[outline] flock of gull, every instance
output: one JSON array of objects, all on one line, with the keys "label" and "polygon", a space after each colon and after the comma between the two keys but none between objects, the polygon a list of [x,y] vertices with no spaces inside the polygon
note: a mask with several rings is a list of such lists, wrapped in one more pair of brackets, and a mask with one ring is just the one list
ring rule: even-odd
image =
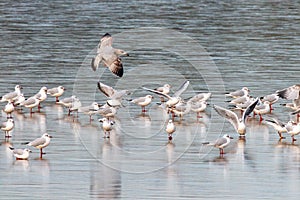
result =
[{"label": "flock of gull", "polygon": [[[176,127],[174,123],[175,117],[179,117],[181,121],[183,117],[190,112],[195,112],[198,120],[209,104],[207,103],[212,94],[210,92],[197,94],[189,99],[185,99],[181,98],[181,94],[187,89],[190,83],[189,81],[185,81],[172,95],[171,84],[165,84],[160,87],[152,89],[145,87],[141,88],[150,93],[145,96],[138,97],[134,99],[129,99],[123,98],[131,92],[128,90],[117,90],[101,82],[97,82],[98,90],[108,98],[103,105],[93,101],[89,106],[83,106],[79,98],[74,95],[70,97],[62,98],[65,88],[61,86],[49,89],[44,86],[34,95],[27,98],[23,95],[21,85],[16,85],[15,90],[1,96],[0,102],[6,102],[2,109],[7,114],[7,120],[1,124],[1,129],[4,133],[6,138],[10,138],[15,125],[12,113],[17,109],[28,108],[31,115],[35,112],[32,110],[36,108],[39,113],[41,108],[41,103],[45,101],[49,95],[55,98],[55,103],[64,107],[69,111],[66,115],[77,115],[81,113],[88,115],[91,122],[94,114],[103,116],[98,120],[101,124],[105,138],[110,138],[110,132],[115,124],[114,119],[118,112],[123,106],[122,101],[126,100],[141,107],[141,113],[147,112],[146,107],[151,104],[154,95],[159,95],[162,107],[170,115],[165,130],[169,141],[172,141],[172,135],[176,131]],[[290,134],[293,144],[296,140],[294,136],[300,134],[300,124],[298,120],[300,111],[300,85],[294,85],[287,88],[277,91],[272,94],[255,98],[251,96],[248,87],[243,87],[242,89],[225,94],[230,99],[228,109],[217,105],[211,105],[217,113],[231,123],[239,137],[246,137],[247,123],[247,119],[252,112],[254,116],[259,114],[259,121],[267,124],[273,127],[278,133],[280,139],[284,139],[283,133]],[[95,72],[101,63],[117,76],[122,77],[124,72],[121,57],[130,55],[123,50],[112,48],[112,36],[107,33],[101,39],[98,47],[96,56],[92,59],[91,66]],[[280,98],[293,101],[283,105],[294,110],[291,114],[297,114],[296,121],[291,120],[286,123],[280,121],[274,118],[264,117],[275,109],[271,106],[277,102]],[[43,133],[41,137],[29,142],[27,141],[21,144],[37,148],[40,150],[40,158],[44,155],[43,148],[47,147],[50,143],[52,136],[47,133]],[[209,145],[220,149],[220,155],[224,154],[224,148],[228,146],[232,138],[227,133],[224,136],[212,142],[203,142],[203,145]],[[13,147],[9,147],[16,159],[28,159],[31,150],[29,148],[17,149]]]}]

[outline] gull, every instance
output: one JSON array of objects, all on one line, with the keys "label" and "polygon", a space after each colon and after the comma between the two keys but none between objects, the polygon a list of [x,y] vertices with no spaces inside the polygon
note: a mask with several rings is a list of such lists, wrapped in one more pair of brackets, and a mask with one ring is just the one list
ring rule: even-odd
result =
[{"label": "gull", "polygon": [[44,88],[43,86],[35,96],[38,100],[39,98],[38,111],[40,111],[41,105],[40,107],[41,102],[45,101],[47,98],[47,87],[44,86]]},{"label": "gull", "polygon": [[15,87],[15,91],[8,93],[2,96],[0,102],[9,101],[13,102],[18,98],[21,93],[21,91],[22,87],[20,85],[16,85]]},{"label": "gull", "polygon": [[189,99],[190,102],[195,103],[200,102],[204,102],[206,101],[211,97],[212,93],[200,93],[196,95]]},{"label": "gull", "polygon": [[1,124],[1,131],[2,129],[5,133],[5,138],[11,137],[12,136],[8,133],[14,128],[14,120],[11,118],[9,118],[9,119]]},{"label": "gull", "polygon": [[245,111],[240,119],[238,118],[237,114],[232,111],[221,107],[216,105],[213,106],[216,111],[219,115],[223,117],[231,123],[234,127],[238,134],[239,132],[240,136],[245,136],[246,132],[246,124],[245,124],[247,116],[253,111],[258,102],[258,99],[256,99],[253,103],[249,105]]},{"label": "gull", "polygon": [[169,111],[173,114],[173,120],[175,115],[180,117],[181,121],[183,117],[183,116],[188,113],[190,112],[191,108],[191,103],[190,101],[186,102],[183,101],[185,100],[180,100],[177,104],[170,108],[169,107]]},{"label": "gull", "polygon": [[36,96],[33,96],[29,98],[28,99],[21,103],[20,104],[20,105],[30,109],[30,114],[34,113],[33,112],[32,109],[37,106],[39,105],[40,101]]},{"label": "gull", "polygon": [[111,100],[108,100],[107,103],[112,106],[120,106],[122,105],[121,101],[122,101],[123,96],[129,94],[129,91],[127,90],[121,90],[119,91],[103,83],[99,82],[96,84],[98,85],[98,89],[107,97]]},{"label": "gull", "polygon": [[230,97],[235,98],[248,95],[250,91],[247,87],[243,87],[241,90],[237,90],[226,94],[224,95]]},{"label": "gull", "polygon": [[14,105],[17,106],[19,105],[26,100],[24,95],[22,92],[14,102]]},{"label": "gull", "polygon": [[99,104],[97,102],[93,102],[92,104],[88,106],[80,107],[78,108],[78,112],[83,113],[89,115],[90,123],[92,120],[92,115],[96,114],[99,109]]},{"label": "gull", "polygon": [[22,144],[35,147],[35,148],[40,149],[40,158],[42,158],[42,155],[47,153],[45,153],[43,152],[43,148],[47,147],[50,143],[52,136],[47,133],[44,133],[41,137],[34,140],[30,142],[22,143]]},{"label": "gull", "polygon": [[26,148],[24,149],[16,149],[13,147],[9,147],[10,151],[11,149],[13,154],[16,158],[16,160],[27,160],[29,156],[29,155],[32,151]]},{"label": "gull", "polygon": [[8,102],[5,106],[3,110],[7,115],[7,118],[12,118],[12,115],[11,114],[14,110],[14,106],[12,102],[10,101],[8,101]]},{"label": "gull", "polygon": [[247,102],[248,102],[251,97],[249,95],[245,95],[245,96],[238,97],[233,99],[230,101],[229,100],[229,104],[235,104],[233,105],[243,104]]},{"label": "gull", "polygon": [[59,100],[59,97],[63,94],[66,89],[62,86],[57,86],[59,87],[52,88],[47,90],[47,94],[48,94],[56,98],[56,102],[60,101]]},{"label": "gull", "polygon": [[168,135],[168,138],[171,142],[172,138],[172,134],[176,131],[176,128],[172,120],[170,119],[168,122],[168,123],[165,130],[166,130],[166,131]]},{"label": "gull", "polygon": [[[171,86],[168,84],[164,84],[163,86],[155,88],[154,90],[160,92],[164,94],[169,94]],[[161,98],[161,102],[164,102],[164,98],[162,96]]]},{"label": "gull", "polygon": [[98,120],[100,121],[98,122],[102,122],[102,128],[104,132],[104,138],[110,138],[110,131],[112,130],[112,126],[113,126],[115,122],[110,120],[106,118],[103,118]]},{"label": "gull", "polygon": [[71,108],[74,101],[76,101],[76,99],[79,99],[74,95],[70,96],[72,97],[68,97],[58,101],[57,104],[62,105],[68,109],[68,114],[69,116],[71,112],[70,109]]},{"label": "gull", "polygon": [[190,82],[189,81],[185,81],[173,95],[174,96],[170,96],[167,94],[165,94],[161,92],[151,89],[145,87],[141,87],[146,90],[167,98],[168,98],[168,100],[165,104],[169,107],[171,107],[175,105],[181,100],[180,95],[186,90],[189,85]]},{"label": "gull", "polygon": [[108,33],[107,33],[102,36],[102,37],[99,44],[98,45],[97,52],[96,56],[92,59],[91,64],[93,71],[96,71],[102,61],[105,67],[108,67],[111,72],[119,77],[123,77],[123,65],[120,57],[118,56],[128,56],[130,55],[126,52],[120,49],[116,49],[112,47],[112,40],[113,40],[112,36]]},{"label": "gull", "polygon": [[261,98],[262,103],[263,102],[267,101],[271,104],[269,104],[270,110],[270,112],[275,109],[272,108],[272,105],[276,103],[279,99],[279,95],[276,93],[268,95],[267,95]]},{"label": "gull", "polygon": [[282,136],[282,133],[286,133],[287,131],[287,130],[284,123],[274,118],[270,118],[272,119],[266,119],[264,120],[266,124],[267,124],[271,126],[277,131],[280,138],[281,139],[282,139],[286,138]]},{"label": "gull", "polygon": [[109,119],[110,117],[114,117],[117,112],[117,109],[116,108],[111,106],[107,104],[105,104],[101,107],[100,108],[97,113],[98,113],[104,117],[105,117]]},{"label": "gull", "polygon": [[200,118],[201,118],[203,117],[199,114],[204,111],[205,111],[205,110],[207,107],[207,102],[205,101],[199,101],[195,102],[191,102],[191,109],[192,111],[197,113],[197,119]]},{"label": "gull", "polygon": [[143,97],[139,97],[135,99],[131,100],[131,102],[140,106],[141,106],[142,110],[142,112],[146,112],[145,107],[146,106],[150,104],[153,98],[153,96],[149,95],[147,95]]},{"label": "gull", "polygon": [[70,114],[70,113],[74,111],[77,112],[77,116],[78,115],[78,111],[79,109],[82,105],[81,101],[77,98],[75,98],[71,105],[71,107],[69,109],[69,116]]},{"label": "gull", "polygon": [[255,113],[253,114],[258,114],[260,117],[260,123],[263,120],[262,115],[269,113],[270,113],[270,102],[266,101],[264,101],[264,102],[260,104],[255,107],[253,112]]},{"label": "gull", "polygon": [[295,143],[293,142],[297,140],[294,137],[294,136],[299,134],[300,132],[300,123],[296,123],[292,121],[290,121],[286,124],[285,128],[286,127],[288,133],[291,135],[292,139],[292,143]]},{"label": "gull", "polygon": [[280,97],[284,99],[291,100],[299,99],[300,97],[300,85],[298,84],[299,85],[294,85],[287,88],[281,90],[277,90],[276,92],[278,95]]},{"label": "gull", "polygon": [[219,148],[220,152],[220,155],[223,155],[224,153],[224,148],[228,146],[231,140],[232,139],[233,139],[232,137],[227,134],[226,133],[223,137],[219,138],[213,142],[206,142],[202,143],[202,144],[210,146],[215,146],[213,147]]}]

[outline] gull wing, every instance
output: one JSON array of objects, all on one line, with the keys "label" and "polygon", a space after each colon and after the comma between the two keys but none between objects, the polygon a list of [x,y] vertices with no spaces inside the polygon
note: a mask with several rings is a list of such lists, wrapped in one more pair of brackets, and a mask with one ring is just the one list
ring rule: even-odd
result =
[{"label": "gull wing", "polygon": [[98,85],[98,89],[107,97],[111,98],[116,92],[116,90],[115,90],[111,87],[107,85],[103,84],[105,83],[98,82],[97,85]]},{"label": "gull wing", "polygon": [[248,115],[252,114],[251,113],[254,109],[259,101],[259,100],[257,97],[256,100],[247,107],[243,114],[242,119],[245,123],[245,121]]},{"label": "gull wing", "polygon": [[[116,57],[116,59],[112,62],[108,66],[111,72],[118,76],[118,77],[122,77],[124,72],[123,67],[123,65],[121,59],[122,58]],[[106,60],[105,63],[107,63]]]},{"label": "gull wing", "polygon": [[35,147],[42,145],[46,142],[46,139],[42,137],[40,138],[38,138],[28,144],[29,145]]},{"label": "gull wing", "polygon": [[285,124],[277,119],[273,118],[269,118],[271,119],[265,119],[266,122],[271,125],[273,124],[280,125],[278,126],[284,127],[285,125]]},{"label": "gull wing", "polygon": [[112,40],[113,40],[112,36],[108,33],[104,34],[101,38],[99,47],[101,48],[102,47],[108,46],[112,46]]},{"label": "gull wing", "polygon": [[165,98],[171,99],[171,97],[169,95],[165,94],[164,94],[161,92],[151,89],[144,87],[141,88],[145,90],[146,90],[159,95],[162,96],[167,97]]},{"label": "gull wing", "polygon": [[54,94],[58,93],[58,88],[52,88],[47,90],[47,94],[53,95]]},{"label": "gull wing", "polygon": [[236,130],[238,129],[238,125],[239,121],[237,116],[234,112],[229,110],[216,105],[213,106],[213,107],[219,115],[223,117],[233,125]]},{"label": "gull wing", "polygon": [[102,55],[100,53],[96,53],[98,54],[93,58],[92,57],[91,66],[94,72],[95,71],[96,71],[99,66],[100,63],[102,59]]},{"label": "gull wing", "polygon": [[226,138],[221,137],[223,138],[218,138],[214,143],[215,146],[220,146],[226,143],[227,142]]},{"label": "gull wing", "polygon": [[175,97],[179,97],[187,88],[188,87],[190,82],[189,81],[185,81],[180,87],[174,94],[173,96]]},{"label": "gull wing", "polygon": [[277,93],[279,97],[289,100],[299,99],[297,98],[299,98],[300,89],[300,85],[294,85],[285,89],[276,91],[276,93]]}]

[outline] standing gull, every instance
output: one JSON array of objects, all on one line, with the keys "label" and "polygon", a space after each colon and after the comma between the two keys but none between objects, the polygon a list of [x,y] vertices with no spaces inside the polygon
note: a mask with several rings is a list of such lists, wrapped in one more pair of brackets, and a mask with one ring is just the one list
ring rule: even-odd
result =
[{"label": "standing gull", "polygon": [[16,149],[13,147],[9,147],[10,151],[11,149],[14,156],[14,158],[15,156],[17,160],[26,160],[28,159],[29,155],[32,151],[26,148],[24,149]]},{"label": "standing gull", "polygon": [[8,102],[5,106],[3,110],[7,115],[7,118],[12,118],[12,114],[11,114],[14,110],[15,109],[13,103],[10,101],[8,101]]},{"label": "standing gull", "polygon": [[79,107],[78,112],[83,113],[87,115],[89,115],[90,123],[93,119],[92,118],[92,115],[96,114],[99,109],[99,104],[97,102],[93,102],[91,105],[82,107]]},{"label": "standing gull", "polygon": [[248,95],[250,91],[247,87],[243,87],[241,90],[237,90],[226,94],[224,95],[230,97],[235,98]]},{"label": "standing gull", "polygon": [[42,155],[46,153],[43,152],[43,148],[47,147],[50,143],[50,141],[52,137],[52,136],[47,133],[44,133],[41,137],[34,140],[30,142],[22,143],[23,144],[27,144],[25,145],[36,147],[34,148],[40,149],[40,158],[42,158]]},{"label": "standing gull", "polygon": [[180,95],[186,90],[189,85],[190,82],[189,81],[185,81],[173,95],[173,96],[168,95],[158,91],[144,87],[142,88],[148,91],[152,92],[161,96],[163,96],[167,98],[168,98],[168,100],[165,104],[169,107],[171,107],[177,104],[181,99]]},{"label": "standing gull", "polygon": [[102,122],[102,128],[104,132],[104,138],[110,138],[110,131],[112,130],[112,126],[113,126],[115,122],[110,120],[106,118],[103,118],[98,120],[100,121],[98,122]]},{"label": "standing gull", "polygon": [[264,120],[266,124],[267,124],[273,127],[277,132],[280,138],[280,139],[284,139],[285,137],[282,136],[282,133],[286,133],[287,131],[287,130],[284,123],[274,118],[270,118],[272,119],[266,119]]},{"label": "standing gull", "polygon": [[40,101],[36,96],[33,96],[29,98],[20,104],[20,105],[30,109],[30,114],[34,113],[33,112],[32,109],[37,106],[39,105]]},{"label": "standing gull", "polygon": [[262,115],[270,113],[270,102],[266,101],[262,102],[264,103],[261,103],[255,107],[253,112],[255,113],[253,114],[258,114],[260,117],[260,123],[263,119]]},{"label": "standing gull", "polygon": [[167,126],[166,127],[166,131],[168,135],[168,138],[171,142],[172,138],[172,134],[176,131],[176,128],[172,120],[170,119],[168,122]]},{"label": "standing gull", "polygon": [[59,100],[59,97],[63,94],[66,89],[62,86],[57,86],[59,87],[52,88],[47,90],[47,94],[48,94],[56,98],[56,102],[60,101]]},{"label": "standing gull", "polygon": [[125,55],[123,56],[128,56],[130,55],[126,52],[120,49],[116,49],[112,47],[112,40],[113,40],[112,36],[108,33],[107,33],[102,36],[102,37],[99,44],[98,43],[97,54],[91,61],[91,66],[94,72],[98,68],[101,62],[103,63],[105,67],[108,67],[110,71],[119,77],[123,77],[123,65],[120,56]]},{"label": "standing gull", "polygon": [[[169,94],[171,86],[168,84],[164,84],[163,86],[155,88],[154,90],[160,92],[164,94]],[[161,102],[164,102],[165,101],[163,97],[161,97]]]},{"label": "standing gull", "polygon": [[0,102],[9,101],[13,102],[20,96],[22,87],[20,85],[16,85],[15,87],[15,91],[8,93],[2,96]]},{"label": "standing gull", "polygon": [[9,118],[9,119],[1,124],[1,131],[2,129],[5,133],[5,136],[6,138],[11,137],[10,132],[14,127],[14,120],[11,118]]},{"label": "standing gull", "polygon": [[267,101],[269,102],[270,112],[271,114],[272,110],[274,110],[272,106],[274,104],[279,100],[279,97],[277,93],[275,93],[273,94],[267,95],[261,98],[262,103],[263,102]]},{"label": "standing gull", "polygon": [[40,111],[41,107],[41,102],[45,101],[47,98],[47,87],[42,87],[39,91],[35,96],[36,98],[40,100],[38,106],[38,111]]},{"label": "standing gull", "polygon": [[153,96],[149,95],[147,95],[143,97],[139,97],[135,99],[131,100],[131,102],[140,106],[141,106],[142,110],[142,112],[146,112],[145,107],[146,106],[150,104],[153,98]]},{"label": "standing gull", "polygon": [[62,105],[68,109],[68,114],[69,116],[71,112],[70,109],[71,108],[74,101],[76,101],[76,99],[79,99],[74,95],[70,96],[72,97],[68,97],[58,101],[57,104]]},{"label": "standing gull", "polygon": [[224,148],[228,146],[230,142],[231,139],[234,139],[227,134],[225,134],[222,138],[218,138],[216,141],[212,142],[206,142],[202,143],[202,144],[210,146],[215,146],[213,147],[219,148],[220,152],[220,155],[223,155],[224,153]]},{"label": "standing gull", "polygon": [[232,111],[221,107],[216,105],[213,106],[216,111],[219,115],[223,117],[231,123],[234,127],[236,131],[236,132],[240,134],[240,136],[245,136],[246,132],[246,124],[245,124],[247,116],[253,111],[258,102],[258,99],[256,99],[253,103],[249,105],[243,114],[241,118],[238,118],[237,114]]}]

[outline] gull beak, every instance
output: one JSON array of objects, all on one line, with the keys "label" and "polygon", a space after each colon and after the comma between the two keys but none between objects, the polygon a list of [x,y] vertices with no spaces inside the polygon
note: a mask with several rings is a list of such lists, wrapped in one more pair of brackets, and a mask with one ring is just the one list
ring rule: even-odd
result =
[{"label": "gull beak", "polygon": [[49,135],[49,138],[53,138],[53,136]]}]

